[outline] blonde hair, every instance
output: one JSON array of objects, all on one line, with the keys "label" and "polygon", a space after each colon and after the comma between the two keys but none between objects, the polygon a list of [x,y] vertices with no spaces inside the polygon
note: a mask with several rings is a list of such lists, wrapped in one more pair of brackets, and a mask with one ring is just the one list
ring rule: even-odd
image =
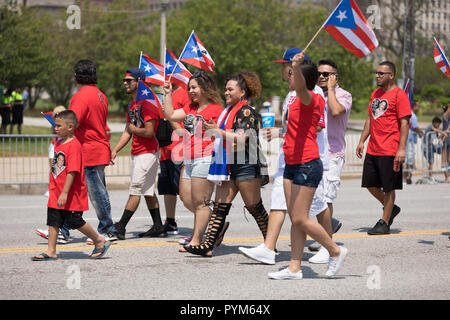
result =
[{"label": "blonde hair", "polygon": [[55,117],[55,115],[67,109],[64,106],[60,105],[58,106],[57,106],[53,109],[52,116],[53,117]]}]

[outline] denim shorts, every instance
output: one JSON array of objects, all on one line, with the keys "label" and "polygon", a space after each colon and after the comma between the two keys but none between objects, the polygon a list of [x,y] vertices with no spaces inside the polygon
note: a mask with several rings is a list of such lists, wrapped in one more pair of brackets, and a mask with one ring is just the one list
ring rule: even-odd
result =
[{"label": "denim shorts", "polygon": [[189,180],[192,178],[202,178],[206,179],[208,177],[209,169],[211,163],[212,157],[210,156],[205,156],[207,157],[197,158],[190,160],[185,159],[184,163],[185,169],[182,178],[185,179]]},{"label": "denim shorts", "polygon": [[323,171],[323,166],[322,162],[320,158],[301,164],[296,164],[292,165],[286,164],[283,177],[284,179],[293,180],[293,183],[297,185],[310,187],[317,188],[319,184],[322,179]]},{"label": "denim shorts", "polygon": [[231,165],[230,166],[230,178],[231,180],[240,181],[248,180],[252,179],[261,178],[260,168],[259,165],[253,164],[233,164]]}]

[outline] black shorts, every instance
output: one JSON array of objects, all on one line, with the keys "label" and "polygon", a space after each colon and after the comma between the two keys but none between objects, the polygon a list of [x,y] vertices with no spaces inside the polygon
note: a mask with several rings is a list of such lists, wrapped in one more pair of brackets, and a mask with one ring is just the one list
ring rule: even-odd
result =
[{"label": "black shorts", "polygon": [[69,211],[61,209],[56,209],[48,207],[47,216],[47,225],[50,226],[60,228],[63,226],[64,222],[67,222],[68,227],[71,229],[78,229],[85,225],[86,223],[82,217],[83,211]]},{"label": "black shorts", "polygon": [[230,178],[231,180],[240,181],[261,178],[261,173],[260,166],[256,164],[231,164],[230,167]]},{"label": "black shorts", "polygon": [[165,160],[160,162],[160,172],[158,176],[158,195],[179,195],[179,187],[180,175],[182,164],[177,165],[170,160]]},{"label": "black shorts", "polygon": [[12,124],[19,124],[19,125],[23,124],[23,106],[21,105],[19,106],[13,106],[12,111]]},{"label": "black shorts", "polygon": [[402,174],[402,166],[400,166],[400,170],[396,173],[393,169],[394,160],[395,156],[374,156],[367,153],[364,162],[363,172],[362,179],[362,187],[374,187],[381,188],[383,192],[389,192],[393,190],[401,190],[403,181]]},{"label": "black shorts", "polygon": [[0,107],[0,112],[2,120],[2,124],[3,126],[8,125],[11,123],[11,109],[8,107]]}]

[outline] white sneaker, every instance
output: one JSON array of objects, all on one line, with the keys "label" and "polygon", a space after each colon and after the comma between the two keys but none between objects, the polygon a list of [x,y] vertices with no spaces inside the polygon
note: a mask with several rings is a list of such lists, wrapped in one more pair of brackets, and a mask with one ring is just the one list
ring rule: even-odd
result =
[{"label": "white sneaker", "polygon": [[178,244],[185,245],[186,245],[190,243],[192,239],[192,236],[187,236],[189,237],[186,237],[182,239],[181,238],[178,242],[180,243]]},{"label": "white sneaker", "polygon": [[[101,234],[105,239],[105,241],[113,242],[118,240],[118,238],[112,233]],[[90,245],[94,245],[94,241],[90,238],[89,237],[86,241],[86,244]]]},{"label": "white sneaker", "polygon": [[269,249],[262,243],[262,244],[254,248],[248,248],[240,247],[238,248],[243,254],[249,258],[265,264],[275,265],[275,251],[273,251]]},{"label": "white sneaker", "polygon": [[[35,231],[37,235],[47,240],[48,240],[48,229],[36,229]],[[57,239],[57,244],[67,244],[70,240],[70,238],[64,238],[64,237],[61,232],[62,231],[59,231]]]},{"label": "white sneaker", "polygon": [[329,262],[329,260],[330,256],[328,251],[322,246],[318,252],[312,257],[308,260],[310,263],[319,264],[325,264]]},{"label": "white sneaker", "polygon": [[294,273],[289,270],[288,267],[286,268],[281,270],[277,272],[269,273],[268,272],[268,277],[272,279],[279,280],[298,280],[302,279],[302,273],[301,271]]},{"label": "white sneaker", "polygon": [[341,267],[347,254],[347,250],[344,246],[340,246],[341,252],[338,258],[335,259],[331,257],[329,258],[328,267],[325,274],[327,277],[331,277],[337,274],[337,273]]},{"label": "white sneaker", "polygon": [[44,197],[47,197],[48,199],[49,195],[49,191],[48,190],[44,193]]}]

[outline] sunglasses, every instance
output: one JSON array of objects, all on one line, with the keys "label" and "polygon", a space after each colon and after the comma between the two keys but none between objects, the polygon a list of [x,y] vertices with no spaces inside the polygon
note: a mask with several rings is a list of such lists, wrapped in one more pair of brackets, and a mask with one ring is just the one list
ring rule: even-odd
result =
[{"label": "sunglasses", "polygon": [[319,72],[319,78],[321,75],[325,78],[329,77],[331,74],[337,74],[334,72]]},{"label": "sunglasses", "polygon": [[386,74],[390,74],[393,72],[378,72],[376,71],[374,72],[376,76],[384,76]]},{"label": "sunglasses", "polygon": [[123,82],[129,83],[133,81],[136,81],[136,79],[132,79],[127,78],[123,79]]}]

